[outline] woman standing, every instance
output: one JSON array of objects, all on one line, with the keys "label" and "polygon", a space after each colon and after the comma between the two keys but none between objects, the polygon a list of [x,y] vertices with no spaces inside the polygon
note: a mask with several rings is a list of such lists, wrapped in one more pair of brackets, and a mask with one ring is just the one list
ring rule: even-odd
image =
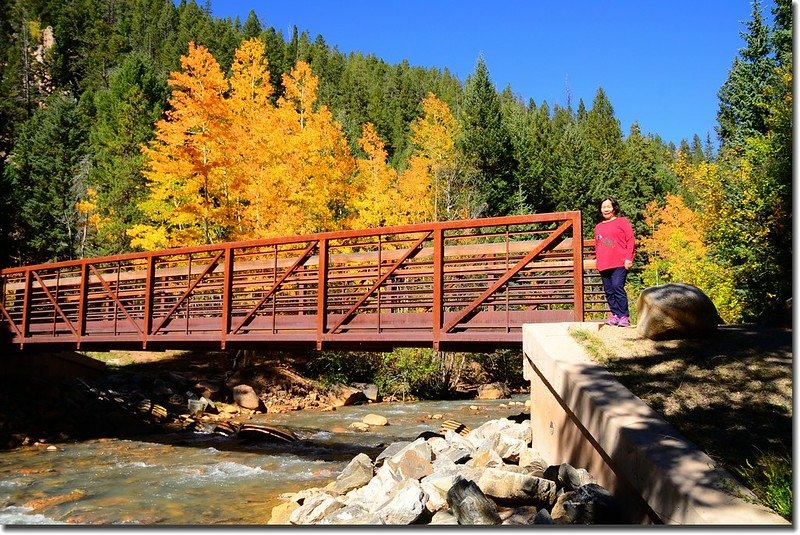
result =
[{"label": "woman standing", "polygon": [[624,287],[626,282],[628,272],[633,264],[635,241],[632,227],[628,219],[619,215],[620,210],[617,200],[612,197],[606,197],[599,203],[599,209],[602,220],[595,226],[595,248],[597,268],[600,273],[607,302],[611,312],[611,316],[605,323],[625,327],[630,325],[628,302],[628,297]]}]

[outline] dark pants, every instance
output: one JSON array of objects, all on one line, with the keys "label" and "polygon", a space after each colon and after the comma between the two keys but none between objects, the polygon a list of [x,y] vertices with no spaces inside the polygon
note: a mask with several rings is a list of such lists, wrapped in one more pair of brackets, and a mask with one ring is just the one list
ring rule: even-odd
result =
[{"label": "dark pants", "polygon": [[600,271],[603,286],[607,302],[612,313],[618,317],[629,316],[628,297],[624,287],[626,280],[628,271],[623,267],[618,267]]}]

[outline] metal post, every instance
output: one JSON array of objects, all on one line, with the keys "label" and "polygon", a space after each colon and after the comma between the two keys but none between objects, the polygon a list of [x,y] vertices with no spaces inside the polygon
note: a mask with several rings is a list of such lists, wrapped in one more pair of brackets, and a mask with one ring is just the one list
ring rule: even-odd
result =
[{"label": "metal post", "polygon": [[80,349],[81,340],[86,333],[86,323],[88,295],[88,263],[84,262],[81,264],[80,287],[79,294],[78,317],[78,333],[77,348]]},{"label": "metal post", "polygon": [[323,346],[323,338],[326,332],[327,326],[327,303],[328,269],[328,240],[323,238],[318,242],[318,278],[317,301],[317,350],[321,350]]},{"label": "metal post", "polygon": [[32,277],[31,270],[29,269],[25,271],[25,278],[23,300],[21,339],[20,348],[24,347],[25,340],[29,335],[29,330],[30,308],[32,288]]},{"label": "metal post", "polygon": [[152,326],[152,319],[154,284],[155,258],[153,255],[148,255],[147,259],[146,274],[145,278],[143,315],[142,344],[143,349],[147,348],[148,340]]},{"label": "metal post", "polygon": [[573,213],[572,221],[573,227],[573,263],[574,295],[574,313],[576,322],[584,322],[584,288],[583,279],[584,275],[583,256],[582,213],[579,211]]},{"label": "metal post", "polygon": [[222,304],[221,325],[221,334],[220,339],[221,345],[221,349],[224,350],[226,345],[226,337],[230,331],[231,321],[232,287],[234,264],[234,251],[232,247],[227,247],[225,251],[224,266],[224,276]]},{"label": "metal post", "polygon": [[444,251],[443,230],[437,227],[434,231],[433,272],[433,323],[432,327],[433,331],[433,349],[439,352],[439,345],[444,316],[443,304],[444,278],[443,267],[444,269]]}]

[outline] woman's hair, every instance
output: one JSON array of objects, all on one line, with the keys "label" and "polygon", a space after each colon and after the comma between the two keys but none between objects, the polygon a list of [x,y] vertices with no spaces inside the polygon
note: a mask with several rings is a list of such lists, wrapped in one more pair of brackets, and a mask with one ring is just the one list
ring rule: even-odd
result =
[{"label": "woman's hair", "polygon": [[602,204],[607,201],[610,201],[614,212],[614,215],[618,216],[620,213],[620,206],[617,200],[613,197],[608,196],[601,199],[598,204],[598,212],[603,213],[601,212]]}]

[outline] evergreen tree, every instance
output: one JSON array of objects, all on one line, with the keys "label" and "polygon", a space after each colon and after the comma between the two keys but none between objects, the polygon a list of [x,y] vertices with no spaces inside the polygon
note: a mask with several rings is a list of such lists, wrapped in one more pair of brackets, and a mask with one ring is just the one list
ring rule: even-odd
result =
[{"label": "evergreen tree", "polygon": [[484,215],[500,215],[509,213],[513,209],[514,191],[514,174],[517,168],[517,163],[514,159],[512,142],[503,120],[498,95],[490,80],[488,70],[482,57],[480,57],[473,74],[468,77],[465,84],[463,105],[460,116],[462,135],[458,144],[459,148],[478,173],[479,194],[486,205]]},{"label": "evergreen tree", "polygon": [[[596,212],[596,203],[602,196],[613,195],[618,197],[625,173],[624,168],[625,153],[620,125],[614,114],[613,108],[603,89],[598,88],[590,110],[586,113],[585,120],[578,119],[578,133],[585,141],[590,151],[585,162],[579,164],[585,169],[586,180],[581,186],[593,201],[587,205],[583,204],[568,209],[578,209],[592,213]],[[623,210],[628,210],[629,206],[622,206]]]},{"label": "evergreen tree", "polygon": [[271,27],[262,33],[261,38],[265,44],[265,52],[270,72],[270,83],[274,90],[272,99],[273,104],[283,93],[282,75],[288,72],[291,66],[286,59],[286,44],[281,34]]},{"label": "evergreen tree", "polygon": [[22,128],[19,139],[5,169],[12,205],[16,208],[12,222],[15,241],[9,244],[14,263],[32,263],[72,259],[75,255],[79,216],[74,206],[85,189],[88,164],[85,125],[87,121],[80,113],[75,99],[61,95],[53,95]]},{"label": "evergreen tree", "polygon": [[740,33],[746,43],[734,60],[727,79],[718,92],[720,102],[717,115],[718,125],[718,133],[722,147],[742,148],[745,138],[766,133],[766,112],[765,89],[773,73],[775,62],[770,53],[769,29],[763,24],[759,0],[754,0],[752,10],[752,19],[747,22],[747,32]]},{"label": "evergreen tree", "polygon": [[[661,205],[666,194],[677,190],[677,177],[668,167],[672,158],[666,146],[656,139],[642,134],[638,124],[634,122],[624,143],[624,172],[621,177],[619,187],[613,194],[617,196],[621,205],[625,207],[625,214],[631,221],[637,236],[647,235],[649,231],[644,223],[643,213],[647,204],[654,201]],[[695,136],[695,141],[699,143],[699,137]]]},{"label": "evergreen tree", "polygon": [[519,163],[513,178],[514,197],[510,213],[521,214],[533,212],[533,208],[529,201],[531,197],[535,197],[539,187],[533,180],[530,173],[530,163],[534,156],[530,131],[531,118],[536,109],[529,111],[522,101],[513,94],[510,86],[507,86],[500,95],[501,109],[503,113],[503,119],[510,136],[514,153],[514,159]]},{"label": "evergreen tree", "polygon": [[138,206],[146,195],[146,182],[142,173],[145,158],[139,147],[152,139],[153,125],[166,108],[167,84],[156,74],[150,61],[141,52],[128,55],[119,70],[113,75],[108,89],[97,94],[95,101],[96,119],[93,123],[90,136],[95,156],[95,164],[90,176],[90,184],[97,193],[97,211],[102,223],[96,245],[96,253],[101,254],[117,254],[130,250],[130,241],[125,231],[135,224],[143,223],[144,217]]},{"label": "evergreen tree", "polygon": [[248,39],[260,37],[262,30],[261,24],[255,11],[251,9],[248,14],[248,16],[241,30],[242,35],[244,39]]},{"label": "evergreen tree", "polygon": [[550,118],[550,108],[545,100],[538,108],[531,102],[528,126],[529,150],[525,163],[521,163],[526,169],[526,182],[527,202],[535,211],[542,212],[553,211],[553,202],[547,192],[547,182],[555,179],[557,165],[556,150],[559,140],[554,121]]}]

